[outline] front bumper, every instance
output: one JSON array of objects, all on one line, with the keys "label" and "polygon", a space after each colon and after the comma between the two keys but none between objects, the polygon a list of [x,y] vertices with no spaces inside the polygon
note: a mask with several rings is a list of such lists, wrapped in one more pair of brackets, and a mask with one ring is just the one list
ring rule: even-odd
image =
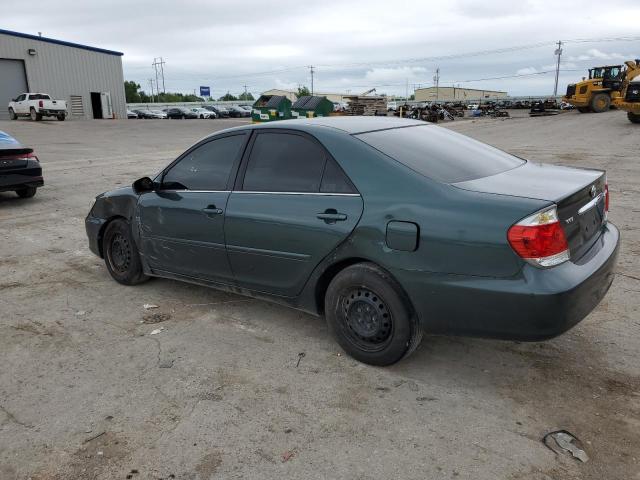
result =
[{"label": "front bumper", "polygon": [[92,252],[103,259],[103,255],[100,246],[101,240],[100,236],[104,225],[107,221],[105,219],[94,217],[90,213],[85,220],[85,226],[88,239],[89,243],[89,247]]},{"label": "front bumper", "polygon": [[597,242],[579,260],[567,262],[549,269],[540,269],[526,264],[518,276],[510,278],[475,277],[443,274],[410,273],[409,281],[402,282],[427,333],[462,335],[528,341],[537,341],[554,337],[570,329],[587,316],[600,302],[612,284],[619,247],[620,236],[617,228],[608,222]]}]

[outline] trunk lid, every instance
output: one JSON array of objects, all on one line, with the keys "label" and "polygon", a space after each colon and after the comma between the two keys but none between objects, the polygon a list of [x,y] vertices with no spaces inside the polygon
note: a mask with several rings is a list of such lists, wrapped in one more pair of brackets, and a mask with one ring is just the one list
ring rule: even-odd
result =
[{"label": "trunk lid", "polygon": [[601,225],[606,221],[605,208],[605,171],[583,169],[528,162],[521,166],[489,177],[451,184],[458,188],[480,192],[545,200],[557,205],[558,215],[566,236],[572,259],[578,259],[592,246],[602,231]]}]

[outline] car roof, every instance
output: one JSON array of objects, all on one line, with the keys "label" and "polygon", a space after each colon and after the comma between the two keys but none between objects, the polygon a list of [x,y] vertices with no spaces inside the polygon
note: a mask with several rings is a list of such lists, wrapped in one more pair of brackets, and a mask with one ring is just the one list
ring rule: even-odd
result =
[{"label": "car roof", "polygon": [[423,121],[384,116],[330,116],[328,117],[319,117],[307,119],[297,119],[280,121],[259,125],[268,128],[290,128],[294,126],[312,129],[316,126],[328,127],[340,130],[350,134],[358,134],[373,131],[423,125],[431,125]]}]

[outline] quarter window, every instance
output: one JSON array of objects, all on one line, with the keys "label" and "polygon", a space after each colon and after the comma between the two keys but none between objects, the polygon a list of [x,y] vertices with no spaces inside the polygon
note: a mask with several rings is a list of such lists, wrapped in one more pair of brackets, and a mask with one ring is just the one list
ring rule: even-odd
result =
[{"label": "quarter window", "polygon": [[325,154],[321,147],[311,140],[301,135],[281,133],[260,133],[256,137],[247,166],[243,184],[244,191],[293,192],[319,192],[325,161]]},{"label": "quarter window", "polygon": [[355,193],[355,189],[347,177],[334,160],[328,158],[324,171],[320,191],[324,193]]},{"label": "quarter window", "polygon": [[162,185],[164,189],[187,190],[226,190],[230,173],[244,143],[245,135],[234,135],[213,140],[199,146],[191,151],[167,172],[163,179]]}]

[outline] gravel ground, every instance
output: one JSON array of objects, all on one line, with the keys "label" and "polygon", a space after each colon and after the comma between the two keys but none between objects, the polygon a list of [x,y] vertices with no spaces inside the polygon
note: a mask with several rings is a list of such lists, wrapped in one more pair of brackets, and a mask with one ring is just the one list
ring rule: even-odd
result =
[{"label": "gravel ground", "polygon": [[[640,287],[640,167],[638,161],[640,130],[616,110],[601,115],[571,113],[542,118],[485,119],[453,122],[446,126],[535,161],[607,169],[611,193],[611,219],[621,230],[623,239],[616,280],[600,306],[571,332],[543,344],[427,336],[414,356],[390,368],[373,368],[346,357],[328,335],[324,320],[268,303],[167,280],[155,280],[136,287],[124,287],[111,280],[101,260],[89,253],[83,223],[92,196],[156,171],[205,134],[243,121],[153,121],[0,122],[1,129],[34,146],[44,166],[46,185],[32,200],[21,200],[9,192],[0,196],[0,480],[11,480],[272,478],[355,479],[640,479],[640,315],[638,311]],[[591,460],[586,463],[550,451],[540,442],[544,433],[563,428],[580,437]],[[158,304],[158,309],[144,310],[143,304]],[[296,368],[299,352],[306,353]]]}]

